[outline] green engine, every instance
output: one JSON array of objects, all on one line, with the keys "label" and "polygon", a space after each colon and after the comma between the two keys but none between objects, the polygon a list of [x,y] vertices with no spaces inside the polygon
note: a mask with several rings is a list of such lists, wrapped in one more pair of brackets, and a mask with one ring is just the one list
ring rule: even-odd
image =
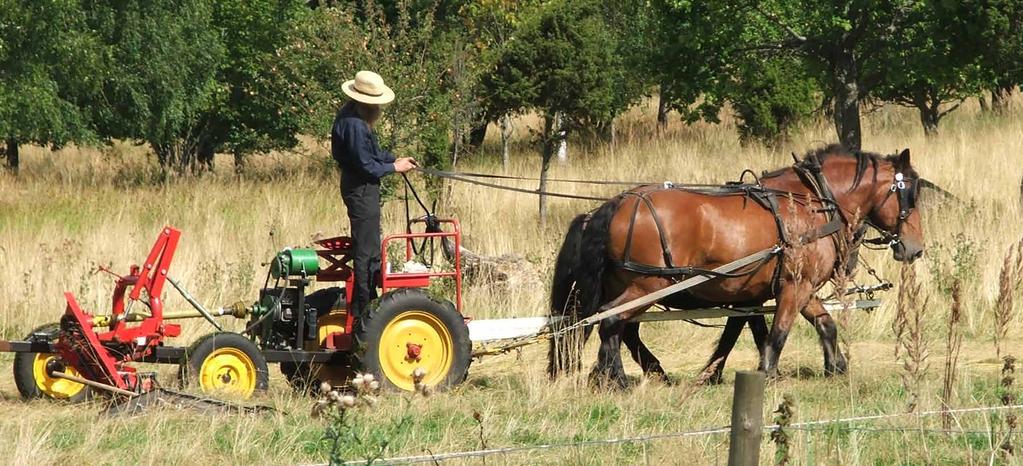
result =
[{"label": "green engine", "polygon": [[278,252],[271,261],[268,279],[260,291],[259,300],[250,307],[251,318],[248,324],[264,349],[302,349],[305,341],[317,339],[317,314],[328,312],[338,299],[343,299],[343,288],[333,288],[318,291],[307,296],[306,289],[320,269],[319,258],[315,249],[289,248]]}]

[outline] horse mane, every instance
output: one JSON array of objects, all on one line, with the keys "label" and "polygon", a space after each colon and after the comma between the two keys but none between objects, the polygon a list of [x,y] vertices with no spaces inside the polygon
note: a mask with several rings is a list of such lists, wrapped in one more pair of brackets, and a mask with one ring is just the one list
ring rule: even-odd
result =
[{"label": "horse mane", "polygon": [[[873,167],[873,182],[877,182],[877,175],[880,162],[890,163],[909,177],[914,179],[918,177],[916,171],[910,166],[902,167],[898,153],[889,155],[881,155],[876,153],[857,150],[852,150],[841,144],[833,143],[807,152],[796,164],[803,169],[809,168],[813,163],[811,159],[816,158],[818,162],[822,164],[829,159],[839,157],[853,158],[856,162],[856,170],[850,190],[854,189],[860,185],[866,172],[868,166]],[[764,173],[760,178],[770,178],[779,176],[789,169],[783,168],[770,172]]]}]

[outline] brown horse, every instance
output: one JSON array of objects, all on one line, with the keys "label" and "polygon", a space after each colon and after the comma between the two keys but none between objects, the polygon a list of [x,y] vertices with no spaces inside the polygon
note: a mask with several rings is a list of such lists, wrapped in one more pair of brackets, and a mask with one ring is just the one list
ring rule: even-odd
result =
[{"label": "brown horse", "polygon": [[[911,262],[923,253],[923,234],[916,204],[919,177],[910,164],[909,150],[887,157],[831,146],[812,152],[793,166],[764,175],[758,185],[733,185],[718,189],[696,189],[646,185],[621,194],[584,217],[575,218],[558,257],[552,291],[552,313],[580,319],[667,287],[689,276],[710,275],[716,279],[667,297],[660,303],[679,310],[716,305],[758,305],[774,297],[778,307],[767,339],[762,346],[760,369],[775,377],[778,361],[796,313],[801,313],[814,324],[824,349],[825,373],[844,373],[846,362],[838,349],[836,325],[814,293],[832,277],[852,246],[852,235],[866,224],[876,228],[891,245],[895,260]],[[664,374],[659,363],[639,340],[638,324],[627,321],[647,310],[649,305],[606,318],[599,323],[601,344],[592,377],[622,387],[626,381],[620,355],[620,344],[624,341],[645,373]],[[589,329],[581,337],[552,340],[549,371],[553,374],[579,366],[577,355]],[[728,274],[711,274],[707,270],[779,245],[781,252],[751,267]],[[744,317],[735,321],[741,331]]]}]

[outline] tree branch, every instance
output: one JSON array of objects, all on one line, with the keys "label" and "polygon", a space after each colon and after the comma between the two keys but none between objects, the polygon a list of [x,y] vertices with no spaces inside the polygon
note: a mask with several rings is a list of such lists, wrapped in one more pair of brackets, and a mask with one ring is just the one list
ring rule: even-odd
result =
[{"label": "tree branch", "polygon": [[758,2],[755,6],[756,11],[773,22],[778,26],[784,29],[792,38],[794,40],[801,44],[807,42],[806,36],[800,34],[774,14],[764,10]]},{"label": "tree branch", "polygon": [[944,111],[940,112],[938,116],[939,120],[949,113],[950,113],[954,111],[961,106],[961,104],[965,101],[965,97],[964,99],[962,99],[950,108],[949,108]]}]

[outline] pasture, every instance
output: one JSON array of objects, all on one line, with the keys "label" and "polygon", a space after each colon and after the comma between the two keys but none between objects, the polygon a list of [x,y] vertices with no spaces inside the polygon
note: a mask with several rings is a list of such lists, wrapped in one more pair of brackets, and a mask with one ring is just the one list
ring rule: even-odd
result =
[{"label": "pasture", "polygon": [[[64,308],[63,291],[73,291],[87,310],[107,307],[111,278],[94,272],[97,265],[111,265],[116,272],[141,259],[161,225],[171,224],[184,231],[174,273],[200,301],[214,306],[252,300],[263,279],[263,263],[282,246],[309,244],[314,236],[348,231],[338,192],[338,175],[324,143],[309,140],[299,153],[257,157],[241,176],[235,175],[227,157],[218,160],[214,173],[158,182],[157,167],[145,149],[122,144],[102,149],[68,147],[56,152],[25,147],[20,177],[0,176],[0,339],[19,339],[38,325],[56,320]],[[725,385],[699,388],[691,384],[721,330],[679,323],[644,324],[643,336],[675,383],[642,382],[627,392],[593,392],[584,374],[551,382],[545,377],[546,345],[475,361],[463,386],[425,398],[386,394],[377,407],[355,410],[347,417],[350,437],[335,452],[340,459],[363,459],[386,445],[385,457],[650,435],[728,425],[733,370],[755,368],[757,355],[747,331],[727,365]],[[926,192],[922,210],[928,251],[914,266],[922,288],[914,300],[927,303],[921,331],[927,354],[918,388],[918,410],[940,409],[951,279],[963,280],[963,342],[951,406],[998,406],[1001,361],[996,358],[993,339],[1000,270],[1006,253],[1023,235],[1020,192],[1023,169],[1023,118],[999,117],[965,106],[944,120],[940,135],[925,139],[913,111],[888,106],[865,117],[864,149],[887,154],[908,147],[920,174],[959,197],[959,202],[942,201]],[[324,438],[327,421],[310,417],[311,398],[295,394],[272,365],[271,390],[256,401],[277,407],[279,414],[251,416],[156,410],[136,418],[97,417],[100,406],[21,401],[11,378],[11,355],[1,354],[0,365],[0,463],[282,464],[326,462],[333,447]],[[570,140],[568,163],[552,166],[551,177],[717,183],[735,179],[744,167],[758,172],[791,164],[791,152],[801,153],[834,140],[833,129],[825,120],[807,125],[779,147],[740,146],[733,126],[672,123],[662,135],[654,133],[654,109],[647,104],[619,118],[616,144]],[[849,375],[827,379],[822,376],[821,354],[813,328],[799,319],[781,360],[782,379],[769,384],[765,406],[772,410],[789,394],[795,401],[796,421],[907,411],[908,399],[893,332],[897,289],[874,312],[838,314],[840,337],[851,363]],[[587,201],[553,200],[546,229],[538,227],[536,197],[460,184],[448,184],[437,212],[461,220],[467,247],[483,255],[519,254],[536,268],[541,283],[505,286],[477,283],[466,290],[466,312],[476,318],[543,315],[555,253],[570,218],[595,206]],[[792,431],[790,454],[795,464],[987,464],[998,459],[1003,413],[960,415],[945,434],[937,418],[908,418],[871,424],[874,430],[834,428]],[[492,456],[486,464],[719,464],[727,459],[727,434],[688,438],[569,447]],[[536,176],[541,161],[526,129],[537,121],[527,116],[517,120],[509,175]],[[460,171],[501,172],[497,134],[490,136],[483,154],[459,161]],[[863,256],[884,277],[898,284],[900,268],[887,251],[868,251]],[[1023,358],[1023,312],[1015,311],[1002,352]],[[390,200],[384,210],[384,232],[404,230],[401,200]],[[554,184],[552,190],[592,195],[613,195],[613,188]],[[189,342],[209,330],[202,322],[187,322],[180,341]],[[595,338],[584,349],[587,370],[596,355]],[[174,368],[159,367],[162,383],[173,384]],[[773,459],[776,447],[764,440],[761,461]],[[480,464],[482,459],[461,459],[443,464]],[[639,369],[627,359],[626,372],[639,378]],[[1023,451],[1023,437],[1016,433],[1015,448]],[[856,280],[872,283],[862,268]],[[175,297],[167,306],[186,305]]]}]

